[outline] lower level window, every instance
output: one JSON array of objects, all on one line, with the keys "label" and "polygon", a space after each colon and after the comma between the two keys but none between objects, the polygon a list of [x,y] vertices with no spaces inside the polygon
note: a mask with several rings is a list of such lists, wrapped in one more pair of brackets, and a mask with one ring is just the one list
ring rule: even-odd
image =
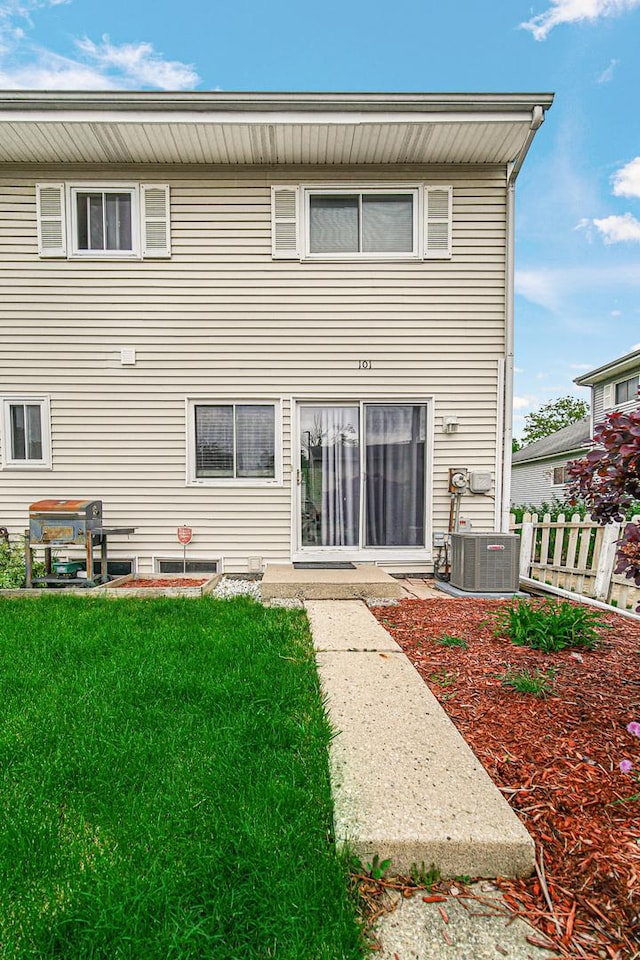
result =
[{"label": "lower level window", "polygon": [[193,452],[191,467],[192,481],[219,480],[257,480],[272,481],[276,479],[276,412],[274,403],[246,403],[214,404],[206,402],[192,401]]},{"label": "lower level window", "polygon": [[47,398],[16,397],[3,399],[4,443],[4,461],[6,466],[50,466],[49,419],[49,407]]},{"label": "lower level window", "polygon": [[567,483],[569,478],[567,472],[567,465],[561,465],[563,466],[554,467],[552,481],[553,485],[561,485]]}]

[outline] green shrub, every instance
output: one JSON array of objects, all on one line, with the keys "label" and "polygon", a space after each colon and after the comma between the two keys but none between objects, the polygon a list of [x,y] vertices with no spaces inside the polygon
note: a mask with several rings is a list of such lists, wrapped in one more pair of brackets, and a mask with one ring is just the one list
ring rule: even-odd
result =
[{"label": "green shrub", "polygon": [[[548,513],[552,522],[556,522],[561,513],[568,519],[577,514],[582,520],[589,512],[589,508],[582,500],[574,503],[553,498],[550,502],[545,500],[539,504],[523,504],[515,505],[510,508],[510,513],[515,516],[515,523],[521,524],[525,513],[536,514],[540,520]],[[635,502],[625,512],[625,519],[631,520],[633,516],[640,513],[640,502]]]},{"label": "green shrub", "polygon": [[[24,587],[26,571],[25,562],[25,553],[24,538],[9,543],[5,539],[0,540],[0,589],[12,589]],[[34,562],[34,575],[39,576],[44,575],[44,564],[40,562]]]},{"label": "green shrub", "polygon": [[515,515],[515,523],[522,523],[524,513],[537,514],[539,519],[548,514],[551,518],[551,522],[556,522],[559,515],[563,514],[567,519],[577,513],[583,520],[588,511],[586,505],[581,502],[572,504],[567,501],[561,501],[553,497],[551,502],[544,501],[539,504],[520,504],[511,507],[510,512]]},{"label": "green shrub", "polygon": [[552,652],[571,647],[595,648],[600,639],[600,630],[608,628],[597,611],[581,606],[575,606],[567,602],[546,601],[535,605],[526,600],[517,600],[514,604],[499,611],[494,617],[494,635],[509,637],[516,645],[529,647],[545,652]]}]

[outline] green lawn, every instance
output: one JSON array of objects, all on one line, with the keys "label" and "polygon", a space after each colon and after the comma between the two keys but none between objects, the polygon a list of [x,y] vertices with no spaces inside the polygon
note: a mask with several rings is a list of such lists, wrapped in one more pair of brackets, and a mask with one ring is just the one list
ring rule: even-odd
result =
[{"label": "green lawn", "polygon": [[336,960],[362,957],[358,927],[346,891],[346,872],[331,844],[331,802],[327,763],[328,724],[322,708],[306,619],[300,611],[266,609],[250,600],[112,600],[58,596],[32,600],[0,600],[0,957],[4,960],[51,958],[260,960]]}]

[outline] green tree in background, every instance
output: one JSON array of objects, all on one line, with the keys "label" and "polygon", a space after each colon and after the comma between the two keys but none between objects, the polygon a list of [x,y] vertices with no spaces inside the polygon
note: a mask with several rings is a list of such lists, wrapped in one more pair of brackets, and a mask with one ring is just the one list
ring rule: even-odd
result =
[{"label": "green tree in background", "polygon": [[546,403],[537,410],[525,415],[525,425],[522,437],[522,445],[528,445],[561,429],[587,416],[589,409],[588,404],[583,400],[568,395]]}]

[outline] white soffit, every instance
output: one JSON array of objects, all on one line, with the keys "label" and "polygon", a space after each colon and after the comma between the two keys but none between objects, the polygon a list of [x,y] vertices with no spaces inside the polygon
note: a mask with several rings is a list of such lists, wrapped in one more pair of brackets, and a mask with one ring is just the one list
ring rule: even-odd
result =
[{"label": "white soffit", "polygon": [[253,102],[247,96],[241,110],[227,100],[219,104],[211,94],[205,102],[195,94],[191,110],[188,95],[172,102],[171,96],[150,98],[144,95],[102,96],[102,103],[93,95],[0,94],[0,163],[64,163],[289,164],[508,163],[515,160],[529,138],[535,107],[549,108],[551,95],[492,95],[489,103],[474,100],[472,95],[439,95],[438,103],[417,95],[399,103],[399,95],[387,102],[379,94],[369,110],[357,94],[351,102],[346,95],[334,102],[312,103],[314,110],[299,110],[295,95],[281,95],[277,105],[259,93]]}]

